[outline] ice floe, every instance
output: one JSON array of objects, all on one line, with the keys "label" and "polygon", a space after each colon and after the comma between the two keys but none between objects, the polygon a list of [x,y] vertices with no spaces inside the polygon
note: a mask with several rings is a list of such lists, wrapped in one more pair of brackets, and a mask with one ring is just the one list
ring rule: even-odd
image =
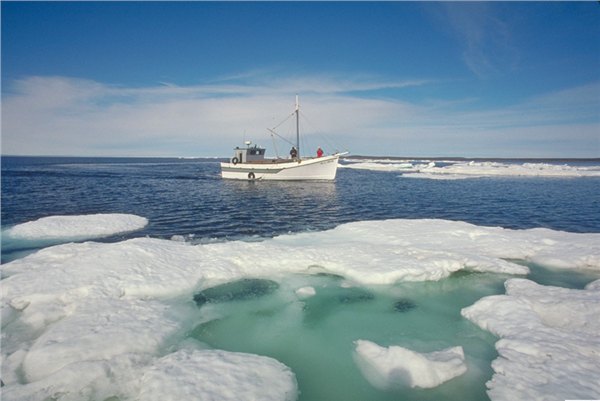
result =
[{"label": "ice floe", "polygon": [[315,295],[316,295],[316,291],[314,287],[309,286],[305,286],[305,287],[298,288],[295,292],[298,297],[302,299],[311,297]]},{"label": "ice floe", "polygon": [[588,290],[595,290],[600,291],[600,280],[596,280],[586,285],[585,289]]},{"label": "ice floe", "polygon": [[385,390],[405,387],[418,388],[433,388],[453,378],[461,375],[467,371],[463,349],[459,346],[429,353],[419,353],[409,349],[398,346],[383,347],[370,341],[364,340],[358,340],[355,344],[355,359],[364,376],[374,387]]},{"label": "ice floe", "polygon": [[57,239],[89,239],[105,237],[117,234],[134,231],[144,228],[148,223],[147,218],[129,214],[91,214],[89,215],[57,216],[50,216],[41,218],[37,220],[16,225],[5,231],[5,234],[16,239],[40,240]]},{"label": "ice floe", "polygon": [[267,401],[294,401],[297,396],[297,386],[295,376],[288,367],[271,358],[249,354],[228,352],[217,350],[188,350],[184,349],[168,355],[160,359],[144,373],[141,382],[141,390],[139,399],[144,401],[185,400],[211,401],[215,400],[224,401],[254,400]]},{"label": "ice floe", "polygon": [[416,167],[409,161],[403,161],[385,160],[365,160],[358,162],[352,161],[350,162],[346,160],[346,163],[340,164],[339,167],[346,168],[358,169],[362,170],[385,171],[394,171],[398,172],[415,171]]},{"label": "ice floe", "polygon": [[[60,394],[61,400],[89,398],[104,399],[114,396],[126,399],[145,399],[139,393],[146,387],[139,380],[162,372],[165,386],[174,386],[177,363],[197,365],[202,357],[198,353],[172,355],[171,345],[199,321],[189,317],[198,311],[192,296],[206,289],[244,279],[268,279],[279,283],[290,273],[328,273],[343,276],[348,284],[387,284],[399,281],[438,280],[462,269],[525,275],[528,268],[505,259],[521,259],[566,268],[600,269],[600,234],[576,234],[543,229],[513,230],[440,220],[388,220],[349,223],[327,231],[285,235],[261,241],[234,241],[195,245],[183,242],[148,238],[137,238],[115,243],[70,243],[47,248],[2,266],[2,362],[3,398],[9,400],[44,399]],[[212,362],[218,366],[237,357],[218,352],[222,358],[202,359],[206,365],[202,372],[210,372]],[[231,374],[220,379],[233,383],[229,388],[238,390],[249,373]],[[186,388],[194,388],[208,377],[203,373],[190,378]],[[284,390],[276,395],[264,395],[286,401],[289,396]],[[305,288],[298,292],[297,297],[310,296],[314,289]],[[249,369],[258,372],[271,372],[270,368],[260,369],[252,362]],[[188,310],[180,311],[178,299],[185,299]],[[286,372],[281,387],[289,389],[289,378]],[[570,312],[556,307],[557,313]],[[261,360],[270,366],[272,361]]]},{"label": "ice floe", "polygon": [[462,310],[462,315],[501,338],[495,345],[500,356],[492,363],[495,374],[487,384],[489,397],[494,401],[533,400],[600,399],[600,377],[598,369],[600,364],[600,292],[595,284],[584,290],[579,290],[539,285],[526,279],[511,279],[505,283],[506,295],[491,296],[481,299],[473,305]]},{"label": "ice floe", "polygon": [[537,162],[521,163],[496,162],[490,161],[433,161],[429,162],[408,160],[367,160],[358,162],[353,161],[345,163],[340,167],[379,171],[400,172],[403,177],[414,178],[443,179],[459,179],[498,176],[559,177],[600,177],[600,165],[574,165]]}]

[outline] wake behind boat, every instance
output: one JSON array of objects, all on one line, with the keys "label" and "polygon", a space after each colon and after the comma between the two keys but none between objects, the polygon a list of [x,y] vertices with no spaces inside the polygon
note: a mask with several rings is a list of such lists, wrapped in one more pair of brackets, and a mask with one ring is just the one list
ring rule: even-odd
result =
[{"label": "wake behind boat", "polygon": [[326,156],[319,155],[311,158],[300,158],[299,108],[298,97],[296,97],[296,107],[294,112],[296,119],[296,145],[293,149],[289,159],[277,158],[265,158],[265,148],[254,145],[248,140],[243,148],[235,147],[233,156],[230,161],[221,163],[221,174],[223,179],[254,180],[335,180],[339,157],[345,153],[337,153]]}]

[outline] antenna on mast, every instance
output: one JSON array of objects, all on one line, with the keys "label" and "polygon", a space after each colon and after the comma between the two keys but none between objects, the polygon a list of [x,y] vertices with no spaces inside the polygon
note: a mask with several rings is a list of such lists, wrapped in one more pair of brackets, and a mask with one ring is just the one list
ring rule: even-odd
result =
[{"label": "antenna on mast", "polygon": [[296,104],[295,108],[296,120],[296,146],[298,157],[299,159],[300,157],[300,149],[299,128],[299,97],[297,93],[296,95]]}]

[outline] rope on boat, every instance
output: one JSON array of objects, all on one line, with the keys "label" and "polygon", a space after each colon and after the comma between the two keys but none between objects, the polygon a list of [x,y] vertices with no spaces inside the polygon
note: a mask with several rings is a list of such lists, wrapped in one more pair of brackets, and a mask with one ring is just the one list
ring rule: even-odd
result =
[{"label": "rope on boat", "polygon": [[272,135],[271,136],[275,135],[284,141],[293,146],[297,145],[296,144],[290,141],[284,137],[280,135],[272,129],[267,128],[267,130],[271,132]]},{"label": "rope on boat", "polygon": [[[320,131],[315,128],[315,126],[301,110],[299,114],[306,123],[308,123],[313,131],[320,139],[325,146],[331,150],[326,153],[338,153],[346,148],[334,142]],[[271,135],[276,156],[277,158],[281,157],[279,155],[274,136],[276,136],[291,146],[296,146],[296,143],[289,140],[275,131],[277,129],[294,117],[296,112],[294,111],[278,124],[272,128],[267,128]],[[301,137],[301,144],[303,149],[307,149],[311,148],[306,144],[306,134]]]},{"label": "rope on boat", "polygon": [[326,153],[328,154],[338,153],[342,151],[347,147],[342,146],[338,143],[333,142],[329,137],[324,135],[322,131],[317,130],[314,124],[309,120],[305,114],[300,111],[300,115],[303,119],[311,128],[315,134],[317,136],[324,142],[325,146],[332,150]]}]

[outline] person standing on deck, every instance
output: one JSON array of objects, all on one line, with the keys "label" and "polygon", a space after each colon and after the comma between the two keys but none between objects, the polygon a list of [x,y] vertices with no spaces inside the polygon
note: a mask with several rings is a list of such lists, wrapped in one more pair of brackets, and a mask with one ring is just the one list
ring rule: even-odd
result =
[{"label": "person standing on deck", "polygon": [[317,153],[317,157],[319,158],[323,156],[323,151],[320,146],[319,148],[318,146]]},{"label": "person standing on deck", "polygon": [[295,147],[296,146],[293,146],[290,151],[290,155],[291,159],[293,159],[297,158],[297,151]]}]

